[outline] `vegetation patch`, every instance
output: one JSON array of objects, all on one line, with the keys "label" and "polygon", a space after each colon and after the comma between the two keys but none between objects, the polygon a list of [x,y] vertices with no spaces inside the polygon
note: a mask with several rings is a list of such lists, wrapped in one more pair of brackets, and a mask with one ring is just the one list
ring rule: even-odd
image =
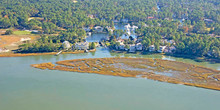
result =
[{"label": "vegetation patch", "polygon": [[192,86],[205,88],[217,90],[220,90],[220,71],[195,65],[185,63],[181,62],[172,61],[157,59],[135,58],[96,58],[92,59],[79,59],[60,61],[56,62],[56,65],[49,63],[36,64],[32,65],[33,67],[41,69],[60,70],[65,71],[69,71],[85,73],[94,73],[106,75],[111,75],[115,76],[128,77],[145,78],[159,81],[177,84],[180,84]]}]

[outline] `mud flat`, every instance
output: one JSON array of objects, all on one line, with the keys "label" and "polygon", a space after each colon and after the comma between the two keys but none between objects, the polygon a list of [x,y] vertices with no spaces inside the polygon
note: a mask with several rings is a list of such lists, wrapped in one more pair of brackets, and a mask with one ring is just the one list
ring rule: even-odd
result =
[{"label": "mud flat", "polygon": [[181,84],[185,85],[198,87],[216,90],[220,90],[220,71],[204,67],[191,64],[189,64],[181,62],[172,61],[157,59],[135,58],[95,58],[93,59],[80,59],[68,60],[56,62],[56,64],[48,63],[36,64],[30,65],[33,67],[41,69],[59,70],[64,71],[68,71],[86,73],[95,73],[99,74],[126,77],[145,78],[159,81],[177,84]]}]

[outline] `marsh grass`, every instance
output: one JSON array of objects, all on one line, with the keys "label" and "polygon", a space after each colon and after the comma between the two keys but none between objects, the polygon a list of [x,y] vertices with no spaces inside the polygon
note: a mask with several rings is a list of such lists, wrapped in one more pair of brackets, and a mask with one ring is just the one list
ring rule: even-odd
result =
[{"label": "marsh grass", "polygon": [[[56,62],[56,66],[51,63],[34,64],[33,67],[41,69],[46,69],[68,71],[78,72],[85,73],[95,73],[105,75],[109,75],[125,77],[135,77],[144,78],[165,82],[176,84],[180,84],[192,86],[205,88],[217,90],[220,90],[220,74],[219,76],[220,71],[200,66],[185,63],[181,62],[172,61],[157,59],[135,58],[95,58],[93,59],[78,59],[62,61]],[[169,76],[165,75],[168,73],[172,75]],[[162,74],[157,74],[157,72],[159,72]]]}]

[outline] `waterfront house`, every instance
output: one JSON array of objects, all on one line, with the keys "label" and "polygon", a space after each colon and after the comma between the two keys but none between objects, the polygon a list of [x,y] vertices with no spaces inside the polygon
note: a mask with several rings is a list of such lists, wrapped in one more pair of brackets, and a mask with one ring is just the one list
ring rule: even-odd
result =
[{"label": "waterfront house", "polygon": [[124,27],[127,29],[131,28],[131,25],[129,24],[125,25]]},{"label": "waterfront house", "polygon": [[120,40],[115,41],[121,44],[118,46],[116,46],[116,49],[121,50],[125,50],[124,40],[122,39],[118,39]]},{"label": "waterfront house", "polygon": [[136,51],[136,47],[135,44],[131,44],[130,47],[129,51],[130,53],[134,53]]},{"label": "waterfront house", "polygon": [[154,45],[150,45],[149,48],[149,52],[154,52],[155,50],[155,46]]},{"label": "waterfront house", "polygon": [[122,19],[121,21],[124,23],[128,23],[128,19]]},{"label": "waterfront house", "polygon": [[86,34],[87,36],[91,36],[93,34],[91,32],[87,32]]},{"label": "waterfront house", "polygon": [[83,29],[87,32],[91,31],[90,27],[84,27]]},{"label": "waterfront house", "polygon": [[69,42],[70,41],[64,41],[62,44],[63,49],[67,49],[71,48],[71,46]]},{"label": "waterfront house", "polygon": [[79,42],[81,43],[76,43],[75,45],[75,49],[80,50],[85,50],[89,49],[89,42]]},{"label": "waterfront house", "polygon": [[176,47],[174,46],[170,46],[172,47],[167,47],[164,49],[164,53],[174,53],[176,51]]},{"label": "waterfront house", "polygon": [[99,32],[103,32],[103,27],[99,26],[97,26],[93,28],[96,30],[94,31]]},{"label": "waterfront house", "polygon": [[138,37],[136,42],[142,42],[143,38],[142,40],[142,37]]},{"label": "waterfront house", "polygon": [[135,49],[139,51],[143,50],[143,45],[140,43],[138,43],[134,46],[137,48]]},{"label": "waterfront house", "polygon": [[109,31],[112,35],[114,30],[110,27],[110,26],[106,26],[106,28],[108,31],[108,33]]},{"label": "waterfront house", "polygon": [[133,31],[136,29],[138,29],[138,26],[133,25],[132,27],[131,27]]},{"label": "waterfront house", "polygon": [[118,45],[120,46],[116,46],[116,49],[119,50],[125,50],[125,45],[123,44]]},{"label": "waterfront house", "polygon": [[158,51],[159,53],[163,53],[165,48],[167,47],[165,46],[160,46]]}]

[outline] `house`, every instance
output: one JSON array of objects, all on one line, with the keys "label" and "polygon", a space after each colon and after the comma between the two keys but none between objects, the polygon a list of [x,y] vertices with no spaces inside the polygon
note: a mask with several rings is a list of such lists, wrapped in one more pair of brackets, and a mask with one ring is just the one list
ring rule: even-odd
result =
[{"label": "house", "polygon": [[30,41],[32,39],[28,37],[26,38],[21,38],[20,41],[26,43]]},{"label": "house", "polygon": [[116,49],[119,50],[125,50],[125,45],[123,44],[118,45],[120,46],[116,46]]},{"label": "house", "polygon": [[127,29],[131,28],[131,25],[129,24],[125,25],[124,27]]},{"label": "house", "polygon": [[81,50],[85,50],[89,49],[89,42],[79,42],[81,43],[76,43],[75,45],[75,49]]},{"label": "house", "polygon": [[89,13],[87,17],[91,18],[89,19],[94,19],[96,17],[94,15],[90,14]]},{"label": "house", "polygon": [[146,18],[149,20],[154,19],[154,17],[150,16]]},{"label": "house", "polygon": [[136,42],[142,42],[143,38],[142,40],[142,37],[138,37]]},{"label": "house", "polygon": [[214,21],[210,19],[204,19],[204,22],[211,23]]},{"label": "house", "polygon": [[103,32],[103,27],[99,26],[97,26],[93,28],[96,30],[94,31],[99,32]]},{"label": "house", "polygon": [[93,34],[91,32],[87,32],[86,34],[87,36],[91,36]]},{"label": "house", "polygon": [[[176,51],[176,47],[175,46],[171,46],[170,48],[169,46],[167,53],[172,53]],[[165,53],[166,53],[166,52],[165,51]]]},{"label": "house", "polygon": [[138,27],[138,26],[133,25],[131,28],[134,30],[139,28]]},{"label": "house", "polygon": [[135,44],[134,44],[130,45],[130,47],[129,52],[134,53],[136,51],[136,47]]},{"label": "house", "polygon": [[122,19],[121,21],[124,23],[128,23],[128,19]]},{"label": "house", "polygon": [[73,0],[73,3],[77,3],[78,1],[77,0]]},{"label": "house", "polygon": [[62,47],[65,49],[67,49],[71,48],[71,46],[69,42],[70,41],[65,41],[62,43]]},{"label": "house", "polygon": [[173,40],[168,40],[167,42],[171,44],[174,44],[175,46],[175,41]]},{"label": "house", "polygon": [[32,30],[32,33],[39,33],[39,31],[37,30]]},{"label": "house", "polygon": [[119,23],[119,21],[117,20],[113,20],[114,23]]},{"label": "house", "polygon": [[84,27],[83,29],[87,32],[91,31],[90,27]]},{"label": "house", "polygon": [[9,52],[11,50],[5,49],[1,49],[0,47],[0,53]]},{"label": "house", "polygon": [[136,50],[140,51],[143,50],[143,45],[141,43],[137,43],[136,46]]},{"label": "house", "polygon": [[120,39],[116,41],[120,43],[120,45],[115,47],[117,48],[115,49],[121,50],[125,50],[124,40],[123,39]]},{"label": "house", "polygon": [[114,30],[110,27],[110,26],[106,26],[106,28],[108,31],[108,33],[109,31],[112,35]]},{"label": "house", "polygon": [[158,51],[159,53],[163,53],[165,48],[167,47],[165,46],[160,46]]},{"label": "house", "polygon": [[150,46],[149,47],[149,52],[151,52],[155,51],[155,47],[156,46],[152,45]]}]

